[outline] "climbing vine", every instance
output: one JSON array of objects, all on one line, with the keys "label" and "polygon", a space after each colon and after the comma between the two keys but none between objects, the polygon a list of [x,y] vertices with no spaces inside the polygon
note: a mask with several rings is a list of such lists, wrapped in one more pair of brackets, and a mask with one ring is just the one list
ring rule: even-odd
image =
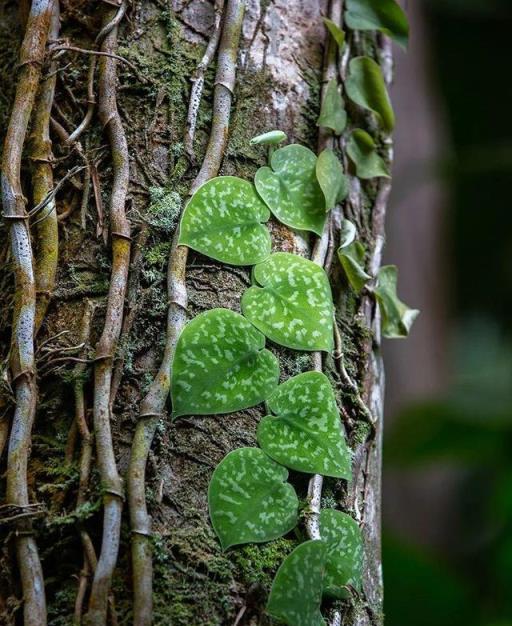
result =
[{"label": "climbing vine", "polygon": [[[224,414],[266,402],[269,414],[261,420],[257,436],[260,449],[244,448],[230,452],[215,470],[210,483],[208,500],[212,524],[224,550],[239,544],[270,541],[288,533],[299,521],[299,500],[288,478],[287,469],[313,475],[309,497],[318,499],[324,475],[351,481],[351,458],[330,381],[321,370],[299,374],[276,387],[279,369],[276,359],[265,347],[265,340],[294,350],[332,353],[335,347],[334,309],[328,275],[318,260],[310,261],[294,254],[270,252],[270,236],[265,224],[270,212],[283,224],[324,238],[332,210],[346,198],[350,187],[342,164],[328,141],[318,156],[299,143],[275,149],[286,137],[280,131],[270,131],[251,140],[254,145],[269,145],[269,165],[258,169],[253,183],[233,177],[214,178],[196,190],[182,216],[180,242],[214,259],[233,265],[253,265],[253,284],[241,297],[242,316],[226,309],[213,309],[188,322],[179,338],[173,360],[171,388],[174,417],[196,414]],[[342,600],[362,589],[363,539],[356,521],[350,515],[333,509],[314,510],[312,501],[310,512],[316,516],[309,540],[301,544],[286,558],[277,573],[267,604],[268,613],[292,626],[317,626],[324,621],[320,611],[323,596]],[[392,337],[406,336],[417,313],[402,303],[396,296],[396,267],[382,267],[374,277],[366,267],[366,251],[357,238],[357,227],[345,218],[338,255],[350,289],[373,296],[381,311],[383,336]],[[345,89],[350,102],[373,115],[372,125],[387,135],[394,128],[394,115],[380,66],[370,57],[356,57],[349,61]],[[360,181],[389,176],[386,161],[379,153],[378,143],[366,130],[349,129],[345,150]],[[384,3],[382,10],[372,10],[373,2],[348,2],[347,19],[353,25],[377,28],[403,42],[404,27],[393,3]],[[347,126],[347,113],[335,77],[326,83],[318,126],[340,136]],[[338,48],[345,47],[345,35],[335,20],[324,20]],[[330,623],[338,623],[340,612],[333,612]]]}]

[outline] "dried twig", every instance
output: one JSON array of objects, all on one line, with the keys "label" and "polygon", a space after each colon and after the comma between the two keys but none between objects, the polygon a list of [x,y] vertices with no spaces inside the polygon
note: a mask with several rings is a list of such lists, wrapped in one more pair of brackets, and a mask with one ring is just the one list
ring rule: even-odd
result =
[{"label": "dried twig", "polygon": [[205,73],[213,58],[218,46],[221,32],[222,18],[222,14],[225,0],[216,0],[215,5],[215,16],[213,30],[203,56],[197,67],[192,79],[192,87],[190,96],[185,137],[184,141],[185,151],[191,162],[195,161],[193,146],[198,113],[200,105],[204,84],[204,79]]}]

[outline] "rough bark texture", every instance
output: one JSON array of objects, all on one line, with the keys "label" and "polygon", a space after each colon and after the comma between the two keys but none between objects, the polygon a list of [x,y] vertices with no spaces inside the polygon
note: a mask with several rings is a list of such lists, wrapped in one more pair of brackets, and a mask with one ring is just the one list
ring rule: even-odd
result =
[{"label": "rough bark texture", "polygon": [[[74,605],[83,558],[81,535],[84,529],[100,552],[103,488],[95,464],[84,500],[77,502],[82,424],[75,424],[75,393],[83,387],[88,425],[92,428],[93,362],[79,368],[73,358],[94,358],[91,350],[83,350],[85,319],[91,315],[91,302],[95,303],[88,346],[97,344],[103,327],[111,269],[109,206],[113,172],[107,138],[97,114],[77,145],[65,145],[62,139],[81,123],[88,106],[87,81],[89,57],[69,50],[58,64],[67,69],[58,73],[52,135],[56,182],[87,155],[90,177],[82,172],[67,180],[57,195],[61,242],[56,286],[38,340],[37,363],[39,394],[28,475],[30,502],[45,503],[45,514],[34,519],[45,581],[50,625],[73,624]],[[197,173],[183,148],[191,78],[204,52],[215,17],[213,4],[202,0],[134,1],[120,27],[118,52],[137,69],[118,61],[118,107],[127,138],[130,161],[130,184],[126,208],[134,240],[124,326],[112,375],[118,390],[113,409],[111,426],[118,469],[125,476],[140,403],[160,363],[165,335],[167,257],[180,208]],[[231,449],[255,445],[255,430],[263,411],[259,407],[233,415],[215,418],[194,417],[160,421],[148,465],[146,494],[153,522],[154,584],[154,624],[180,626],[216,626],[232,624],[271,624],[263,609],[275,570],[297,542],[295,534],[266,545],[248,546],[221,553],[207,516],[207,486],[214,467]],[[251,136],[275,128],[286,131],[290,140],[316,148],[325,33],[320,19],[327,7],[315,0],[249,0],[244,23],[228,143],[221,172],[249,178],[266,160],[265,149],[248,145]],[[383,376],[375,308],[369,297],[359,301],[349,293],[335,259],[331,272],[346,371],[359,388],[357,393],[346,383],[337,360],[327,356],[323,369],[334,385],[354,457],[354,483],[325,479],[323,502],[353,513],[363,528],[366,542],[365,589],[361,597],[343,606],[344,624],[377,625],[382,621],[382,592],[380,558],[380,473]],[[241,293],[249,284],[249,270],[221,265],[191,252],[187,269],[188,317],[219,305],[239,311]],[[371,182],[360,188],[353,182],[352,194],[342,210],[357,224],[374,268],[380,264],[387,190]],[[5,91],[0,94],[0,133],[4,131],[12,98],[15,56],[19,46],[18,11],[9,1],[0,8],[0,74]],[[12,526],[0,521],[0,624],[21,624],[21,595],[13,552]],[[61,1],[61,36],[79,48],[95,48],[94,40],[101,28],[101,13],[80,0]],[[119,624],[131,624],[130,535],[126,509],[123,513],[119,559],[114,575],[110,614],[116,613]],[[6,359],[12,306],[12,262],[3,245],[0,281],[3,297],[0,306],[1,359]],[[197,121],[194,162],[201,163],[209,135],[215,64],[205,72],[204,92]],[[273,221],[271,229],[275,249],[309,255],[311,242]],[[311,356],[273,347],[281,360],[283,378],[312,369]],[[0,407],[0,438],[14,411],[6,370]],[[373,33],[354,40],[354,54],[382,49]],[[293,475],[294,484],[305,499],[308,477]],[[361,398],[377,422],[373,431],[362,408]],[[29,171],[22,176],[30,199]],[[0,234],[5,242],[8,225],[2,224]],[[349,110],[354,119],[361,113]]]}]

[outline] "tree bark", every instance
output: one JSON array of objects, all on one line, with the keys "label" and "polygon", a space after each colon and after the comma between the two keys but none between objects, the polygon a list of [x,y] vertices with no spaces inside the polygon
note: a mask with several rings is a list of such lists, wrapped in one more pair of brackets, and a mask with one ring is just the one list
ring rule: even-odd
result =
[{"label": "tree bark", "polygon": [[[52,114],[53,172],[55,184],[65,179],[55,194],[60,236],[56,283],[35,346],[38,394],[27,479],[30,504],[39,504],[30,516],[43,568],[49,624],[59,626],[85,615],[92,585],[94,598],[89,608],[88,622],[129,624],[133,614],[130,520],[124,505],[119,547],[110,594],[105,586],[104,562],[117,554],[102,552],[103,513],[121,508],[125,490],[118,476],[126,477],[134,433],[141,414],[141,403],[157,373],[164,354],[168,297],[165,273],[179,214],[202,164],[214,118],[216,55],[204,70],[204,86],[192,143],[188,117],[191,83],[218,18],[214,5],[203,0],[134,1],[107,34],[101,30],[119,13],[115,2],[89,3],[78,0],[61,0],[61,34],[43,68],[43,76],[56,61],[58,69]],[[208,521],[207,490],[212,471],[226,454],[237,447],[256,445],[255,432],[263,406],[221,417],[189,417],[170,422],[168,401],[161,414],[153,415],[152,446],[145,475],[153,567],[153,624],[199,626],[272,624],[264,609],[274,573],[299,540],[294,534],[269,544],[244,546],[222,553]],[[380,479],[384,374],[380,353],[379,315],[372,298],[351,296],[335,256],[342,216],[353,220],[367,249],[372,274],[380,267],[389,183],[360,183],[352,176],[349,199],[333,213],[329,270],[336,306],[338,353],[323,358],[323,370],[334,386],[354,460],[354,481],[324,479],[322,500],[356,516],[366,539],[363,594],[339,606],[344,625],[382,624],[382,581],[380,555]],[[267,158],[264,148],[248,144],[252,136],[275,128],[287,132],[289,140],[316,149],[326,34],[320,17],[329,13],[329,4],[315,0],[249,0],[246,7],[236,62],[237,69],[219,173],[250,179]],[[241,294],[250,283],[250,269],[229,267],[190,251],[186,267],[187,319],[216,306],[239,310]],[[0,530],[4,548],[0,556],[0,624],[21,624],[22,593],[13,554],[14,511],[0,508]],[[2,249],[0,321],[2,360],[7,359],[13,301],[13,259]],[[350,56],[374,53],[390,79],[389,43],[375,34],[349,34]],[[272,220],[273,249],[310,257],[314,241]],[[15,3],[6,3],[1,10],[0,50],[19,50],[21,29]],[[10,115],[16,75],[9,52],[0,52],[0,76],[9,98],[0,97],[1,133]],[[283,379],[314,367],[312,357],[272,346],[280,359]],[[4,364],[0,422],[0,445],[12,422],[14,409],[10,374]],[[119,171],[129,178],[125,214],[131,226],[131,260],[126,285],[121,258],[129,248],[130,233],[119,211]],[[22,173],[23,191],[33,209],[29,161],[24,159]],[[355,125],[366,125],[366,118],[348,102],[349,117]],[[292,479],[303,499],[307,494],[307,479],[295,474]],[[93,353],[91,346],[104,346],[103,328],[111,333],[105,353]],[[101,52],[97,66],[80,49]],[[343,82],[348,55],[335,64]],[[111,435],[113,450],[107,468],[103,457]],[[124,170],[123,133],[128,146],[129,172]],[[0,233],[6,242],[9,223],[3,222]],[[93,584],[95,568],[103,568]],[[2,480],[2,504],[7,504]]]}]

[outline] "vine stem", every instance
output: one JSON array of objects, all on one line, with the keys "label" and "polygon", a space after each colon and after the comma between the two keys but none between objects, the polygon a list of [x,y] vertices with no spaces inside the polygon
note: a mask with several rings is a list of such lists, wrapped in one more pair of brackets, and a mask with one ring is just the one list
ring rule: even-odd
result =
[{"label": "vine stem", "polygon": [[[56,72],[57,64],[53,60],[48,69],[48,75],[40,87],[34,117],[30,157],[34,164],[32,176],[33,200],[35,206],[45,202],[46,198],[51,198],[46,204],[44,214],[33,227],[36,243],[35,270],[36,293],[35,332],[36,336],[44,319],[55,285],[58,262],[59,244],[58,221],[54,195],[52,196],[54,182],[52,164],[53,156],[50,135],[50,120],[57,76]],[[55,0],[49,30],[49,40],[58,39],[60,27],[60,9],[59,0]]]},{"label": "vine stem", "polygon": [[198,113],[201,101],[204,84],[205,73],[211,62],[218,47],[221,33],[222,20],[222,16],[225,0],[215,0],[215,14],[213,30],[203,56],[196,69],[192,78],[192,85],[189,104],[184,142],[185,151],[191,162],[194,162],[194,154],[193,145],[195,134]]},{"label": "vine stem", "polygon": [[[178,245],[179,227],[174,234],[168,263],[167,286],[169,303],[165,346],[160,368],[141,404],[139,418],[133,440],[128,475],[128,499],[130,514],[132,538],[132,569],[134,593],[134,615],[133,622],[135,626],[150,626],[152,619],[152,578],[151,519],[148,512],[145,494],[145,473],[148,456],[158,423],[163,414],[170,389],[171,367],[177,340],[185,324],[188,301],[185,277],[188,247]],[[227,144],[232,99],[235,85],[238,49],[246,2],[238,0],[228,0],[223,19],[222,33],[218,49],[213,108],[213,118],[209,141],[201,168],[192,185],[190,193],[194,193],[200,185],[218,174]]]},{"label": "vine stem", "polygon": [[[308,487],[308,494],[309,508],[306,520],[306,529],[310,539],[320,539],[319,517],[320,513],[323,482],[323,476],[316,474],[311,477]],[[325,46],[323,80],[321,95],[322,101],[325,96],[327,85],[331,79],[335,78],[337,70],[336,64],[337,52],[337,45],[331,36],[327,35],[327,45]],[[331,212],[326,220],[322,234],[316,239],[311,257],[312,261],[321,267],[325,266],[330,246],[331,222],[332,216]],[[334,144],[334,137],[326,128],[320,127],[318,135],[318,153],[327,148],[332,148]],[[329,10],[329,18],[337,24],[341,24],[343,0],[331,0]],[[313,367],[315,371],[323,372],[322,352],[314,352],[313,357]]]},{"label": "vine stem", "polygon": [[[110,423],[111,416],[110,397],[113,362],[122,324],[131,248],[130,226],[125,213],[125,206],[129,180],[129,158],[125,133],[117,107],[116,90],[116,59],[112,57],[117,47],[118,24],[115,23],[102,42],[101,51],[105,53],[100,58],[98,64],[99,88],[99,117],[110,142],[113,166],[113,177],[110,210],[112,249],[112,271],[104,327],[96,348],[94,375],[94,428],[98,466],[104,492],[103,502],[104,506],[103,533],[101,550],[94,576],[85,623],[97,626],[103,626],[106,622],[109,592],[119,549],[121,519],[123,503],[123,485],[117,468]],[[104,22],[107,26],[114,20],[119,7],[106,9]]]},{"label": "vine stem", "polygon": [[[37,390],[35,377],[34,328],[36,309],[36,288],[33,261],[33,254],[26,209],[26,201],[22,191],[20,175],[23,146],[40,79],[54,1],[50,0],[33,0],[28,18],[24,37],[20,52],[20,68],[14,101],[5,139],[1,171],[1,184],[4,218],[10,225],[10,235],[15,281],[15,290],[10,363],[16,400],[8,451],[6,497],[7,506],[29,507],[27,476],[28,456],[37,400]],[[15,543],[24,602],[24,626],[45,626],[47,622],[43,573],[29,516],[16,521]]]}]

